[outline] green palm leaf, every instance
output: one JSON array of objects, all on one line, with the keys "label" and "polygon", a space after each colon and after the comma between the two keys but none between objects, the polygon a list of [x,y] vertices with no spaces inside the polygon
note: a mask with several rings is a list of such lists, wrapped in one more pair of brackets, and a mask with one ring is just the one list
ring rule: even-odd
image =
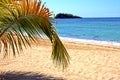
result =
[{"label": "green palm leaf", "polygon": [[[50,16],[52,15],[48,8],[44,7],[44,5],[41,5],[41,1],[39,2],[36,1],[38,0],[31,1],[33,0],[21,0],[19,3],[13,0],[10,1],[6,0],[1,0],[0,5],[0,10],[1,8],[0,15],[0,45],[2,46],[1,49],[1,53],[4,52],[5,54],[5,56],[10,54],[11,49],[12,51],[14,56],[18,53],[24,49],[22,48],[28,48],[26,47],[31,46],[31,42],[39,43],[38,42],[38,36],[42,38],[45,35],[49,38],[52,44],[52,58],[55,63],[59,65],[62,65],[63,68],[67,67],[69,63],[69,57],[68,53],[65,48],[61,41],[60,40],[55,30],[50,21]],[[10,5],[11,4],[13,5]]]}]

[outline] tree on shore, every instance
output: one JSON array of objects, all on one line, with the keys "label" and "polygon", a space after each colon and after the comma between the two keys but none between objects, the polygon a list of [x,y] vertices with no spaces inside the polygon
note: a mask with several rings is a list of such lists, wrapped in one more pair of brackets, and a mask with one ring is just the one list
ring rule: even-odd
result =
[{"label": "tree on shore", "polygon": [[[68,53],[58,36],[51,22],[50,16],[53,14],[49,11],[49,9],[44,6],[45,5],[40,2],[42,1],[37,2],[37,0],[20,0],[19,5],[17,1],[15,0],[1,0],[0,3],[0,53],[4,53],[5,57],[6,56],[9,54],[11,54],[11,50],[14,57],[17,53],[18,54],[24,49],[22,48],[27,48],[28,46],[32,46],[31,42],[38,43],[38,35],[41,39],[45,35],[49,38],[52,44],[52,54],[51,56],[53,60],[53,62],[57,64],[58,65],[62,65],[63,68],[65,68],[68,66],[69,62],[69,57]],[[12,6],[9,5],[11,4]]]}]

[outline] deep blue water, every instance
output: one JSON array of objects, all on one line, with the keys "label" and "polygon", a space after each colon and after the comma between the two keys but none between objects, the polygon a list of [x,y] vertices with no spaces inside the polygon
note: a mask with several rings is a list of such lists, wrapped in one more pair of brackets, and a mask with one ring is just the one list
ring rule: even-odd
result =
[{"label": "deep blue water", "polygon": [[120,18],[83,18],[81,19],[77,18],[75,19],[56,19],[57,23],[55,26],[56,29],[59,35],[59,36],[64,37],[72,38],[83,39],[95,40],[104,41],[109,41],[120,42]]}]

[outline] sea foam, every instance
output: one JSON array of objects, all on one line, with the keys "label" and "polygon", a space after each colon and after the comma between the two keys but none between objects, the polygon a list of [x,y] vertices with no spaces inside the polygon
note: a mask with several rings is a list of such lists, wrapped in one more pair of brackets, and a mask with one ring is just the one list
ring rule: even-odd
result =
[{"label": "sea foam", "polygon": [[96,40],[82,39],[72,38],[64,37],[60,37],[61,40],[69,42],[82,43],[96,45],[107,46],[120,47],[120,43],[119,42],[109,41],[102,41]]}]

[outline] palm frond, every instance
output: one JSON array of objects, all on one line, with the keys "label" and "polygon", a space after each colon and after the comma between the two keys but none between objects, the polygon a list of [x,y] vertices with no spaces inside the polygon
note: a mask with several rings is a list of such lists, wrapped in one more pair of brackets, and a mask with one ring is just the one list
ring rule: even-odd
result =
[{"label": "palm frond", "polygon": [[[3,45],[3,49],[0,53],[4,52],[6,56],[7,55],[9,54],[11,49],[12,49],[13,54],[15,57],[16,53],[20,53],[20,51],[22,51],[24,47],[26,48],[29,46],[31,46],[31,41],[38,43],[38,36],[41,37],[45,35],[49,38],[52,44],[52,58],[55,63],[59,65],[62,65],[63,68],[67,67],[69,63],[69,58],[70,58],[67,51],[62,43],[59,38],[51,22],[50,21],[50,17],[52,14],[49,10],[49,9],[44,6],[44,3],[42,6],[41,1],[37,3],[37,0],[31,1],[33,0],[21,0],[19,3],[19,5],[16,1],[12,0],[1,0],[0,5],[0,10],[1,8],[0,15],[0,45]],[[9,4],[12,4],[10,7]]]}]

